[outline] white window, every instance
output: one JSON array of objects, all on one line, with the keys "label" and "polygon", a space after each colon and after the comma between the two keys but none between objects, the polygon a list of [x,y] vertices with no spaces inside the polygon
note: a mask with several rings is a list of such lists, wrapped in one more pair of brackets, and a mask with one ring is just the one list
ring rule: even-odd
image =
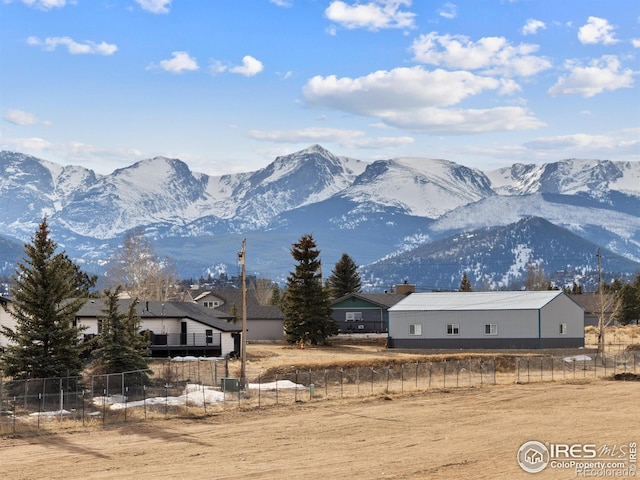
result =
[{"label": "white window", "polygon": [[567,324],[565,323],[560,323],[559,333],[562,334],[567,334]]},{"label": "white window", "polygon": [[460,327],[460,325],[458,324],[447,324],[447,335],[459,335]]},{"label": "white window", "polygon": [[346,321],[362,321],[362,312],[346,312]]},{"label": "white window", "polygon": [[418,336],[422,334],[422,325],[420,324],[410,324],[409,327],[409,335],[414,335]]},{"label": "white window", "polygon": [[485,324],[484,327],[484,334],[487,335],[497,335],[498,331],[497,326],[497,324]]},{"label": "white window", "polygon": [[204,307],[210,308],[214,308],[219,306],[219,302],[217,301],[204,301],[203,304]]}]

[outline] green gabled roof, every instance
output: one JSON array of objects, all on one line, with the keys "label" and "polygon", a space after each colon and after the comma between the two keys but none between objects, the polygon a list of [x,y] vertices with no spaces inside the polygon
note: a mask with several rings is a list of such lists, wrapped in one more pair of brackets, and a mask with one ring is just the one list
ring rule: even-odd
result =
[{"label": "green gabled roof", "polygon": [[[385,293],[350,293],[331,302],[331,308],[335,309],[340,308],[348,308],[354,306],[361,306],[368,304],[374,307],[386,309],[394,305],[406,297],[406,295],[402,295]],[[357,305],[351,302],[354,300],[358,301]]]}]

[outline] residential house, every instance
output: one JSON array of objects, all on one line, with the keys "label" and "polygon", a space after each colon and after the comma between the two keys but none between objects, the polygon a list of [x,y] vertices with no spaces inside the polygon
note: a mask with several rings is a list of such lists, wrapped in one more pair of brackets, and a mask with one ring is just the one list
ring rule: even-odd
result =
[{"label": "residential house", "polygon": [[[151,301],[149,302],[136,302],[136,313],[140,319],[140,332],[149,336],[152,356],[159,357],[182,356],[223,356],[240,353],[241,335],[241,326],[233,322],[231,315],[190,302],[169,302]],[[101,317],[104,317],[105,304],[103,299],[91,299],[86,302],[76,316],[78,324],[87,327],[83,333],[89,337],[97,335],[101,332]],[[132,299],[121,299],[118,308],[124,313],[128,312]]]},{"label": "residential house", "polygon": [[[7,327],[14,330],[16,326],[15,318],[11,314],[12,302],[10,297],[6,296],[0,296],[0,326]],[[0,351],[6,347],[10,340],[0,332]]]},{"label": "residential house", "polygon": [[[284,316],[279,307],[272,305],[264,305],[258,300],[255,290],[249,288],[246,292],[246,315],[247,341],[279,341],[284,339]],[[241,326],[242,316],[242,289],[227,289],[225,290],[206,290],[192,294],[193,300],[202,306],[222,312],[234,317],[237,324]]]},{"label": "residential house", "polygon": [[341,333],[386,333],[388,330],[388,309],[406,297],[406,294],[388,293],[350,293],[331,302],[332,317],[337,323]]}]

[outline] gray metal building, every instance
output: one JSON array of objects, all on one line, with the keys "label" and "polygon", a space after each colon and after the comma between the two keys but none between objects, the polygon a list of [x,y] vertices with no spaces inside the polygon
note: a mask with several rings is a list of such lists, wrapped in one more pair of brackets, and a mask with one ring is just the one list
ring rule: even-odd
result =
[{"label": "gray metal building", "polygon": [[393,348],[482,349],[508,349],[575,348],[584,346],[584,309],[561,291],[505,291],[501,292],[447,292],[413,293],[389,309],[389,332],[388,347]]}]

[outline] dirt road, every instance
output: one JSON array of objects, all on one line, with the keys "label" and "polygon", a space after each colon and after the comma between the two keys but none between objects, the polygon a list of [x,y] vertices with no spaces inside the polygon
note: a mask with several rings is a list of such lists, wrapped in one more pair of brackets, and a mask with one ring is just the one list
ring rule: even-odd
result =
[{"label": "dirt road", "polygon": [[156,420],[112,427],[0,439],[0,478],[14,480],[134,478],[138,480],[153,479],[459,479],[575,478],[575,470],[548,468],[539,474],[528,474],[521,470],[516,460],[517,451],[524,442],[531,440],[554,443],[587,443],[614,445],[640,441],[640,414],[636,405],[640,394],[640,382],[593,381],[579,384],[554,383],[500,386],[429,392],[421,394],[298,404],[244,412],[230,411],[200,419]]}]

